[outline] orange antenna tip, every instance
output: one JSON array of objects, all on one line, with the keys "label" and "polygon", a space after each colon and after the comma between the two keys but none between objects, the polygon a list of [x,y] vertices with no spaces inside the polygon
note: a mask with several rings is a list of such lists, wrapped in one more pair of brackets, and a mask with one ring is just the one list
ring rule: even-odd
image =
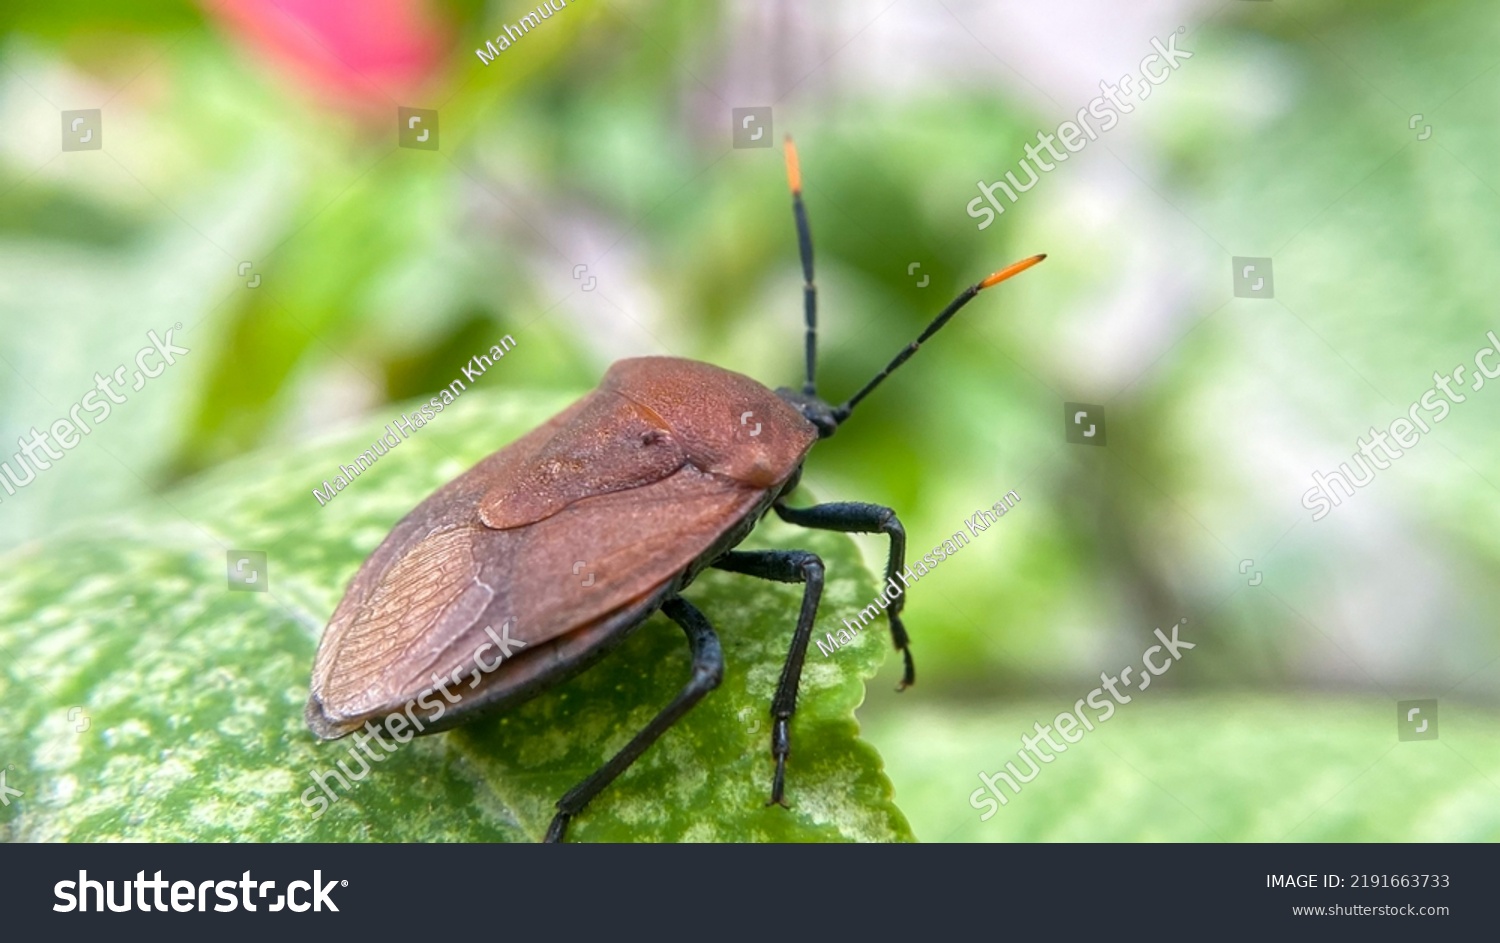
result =
[{"label": "orange antenna tip", "polygon": [[988,276],[978,286],[980,290],[989,288],[1043,261],[1047,256],[1043,254],[1038,254],[1015,263]]},{"label": "orange antenna tip", "polygon": [[801,178],[797,152],[791,136],[786,135],[784,145],[784,149],[789,187],[794,194],[800,194],[801,188]]}]

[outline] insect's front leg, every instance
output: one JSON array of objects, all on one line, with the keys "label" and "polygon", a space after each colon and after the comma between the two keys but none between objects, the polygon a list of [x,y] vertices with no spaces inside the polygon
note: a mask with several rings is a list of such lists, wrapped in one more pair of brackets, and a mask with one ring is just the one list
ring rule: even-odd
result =
[{"label": "insect's front leg", "polygon": [[808,551],[730,551],[711,564],[716,568],[780,582],[805,584],[799,619],[772,703],[772,752],[776,764],[771,797],[767,804],[787,805],[784,799],[785,768],[790,751],[790,723],[795,710],[800,678],[823,587],[825,568],[821,558]]},{"label": "insect's front leg", "polygon": [[[851,533],[882,533],[888,535],[891,543],[886,576],[887,585],[906,569],[904,561],[906,537],[904,529],[893,509],[879,505],[855,502],[841,502],[822,504],[807,508],[792,508],[777,500],[774,508],[779,517],[790,523],[810,528]],[[904,656],[904,673],[898,691],[914,684],[914,665],[909,646],[909,639],[900,615],[904,607],[904,582],[902,591],[896,594],[886,611],[889,618],[893,644]]]}]

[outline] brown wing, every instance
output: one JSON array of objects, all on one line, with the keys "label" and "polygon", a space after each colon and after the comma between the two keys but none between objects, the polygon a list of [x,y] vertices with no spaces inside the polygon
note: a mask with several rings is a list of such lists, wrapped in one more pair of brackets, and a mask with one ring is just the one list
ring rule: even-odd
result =
[{"label": "brown wing", "polygon": [[[402,521],[360,570],[330,623],[315,664],[307,722],[322,737],[342,736],[374,718],[398,711],[446,679],[461,680],[448,689],[470,700],[448,708],[450,714],[532,689],[649,612],[683,572],[731,537],[737,543],[747,518],[762,511],[775,491],[722,474],[705,472],[687,460],[674,432],[651,408],[603,388],[584,398],[538,430],[492,456],[429,498]],[[477,672],[476,664],[493,663],[497,653],[485,629],[524,643],[498,672]]]},{"label": "brown wing", "polygon": [[587,397],[577,415],[521,466],[494,483],[480,500],[478,509],[481,522],[494,529],[517,528],[544,519],[583,498],[628,490],[665,479],[686,464],[686,454],[665,421],[652,410],[623,397],[603,391]]},{"label": "brown wing", "polygon": [[[489,456],[430,496],[403,518],[357,571],[323,634],[314,663],[306,720],[317,735],[331,738],[348,733],[347,720],[368,714],[397,695],[400,684],[389,669],[410,647],[430,632],[448,638],[474,624],[466,615],[476,592],[493,592],[476,583],[472,546],[460,539],[479,530],[473,507],[494,480],[502,480],[519,469],[598,394],[587,395],[519,440]],[[469,606],[453,606],[462,596],[471,600]]]}]

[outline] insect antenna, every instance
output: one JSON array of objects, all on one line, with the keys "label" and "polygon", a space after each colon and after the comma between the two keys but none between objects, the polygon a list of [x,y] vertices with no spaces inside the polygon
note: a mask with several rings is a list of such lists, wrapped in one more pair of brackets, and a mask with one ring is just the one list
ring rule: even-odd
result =
[{"label": "insect antenna", "polygon": [[1044,260],[1046,254],[1038,254],[1015,263],[966,288],[927,326],[917,339],[908,345],[878,374],[846,402],[833,410],[834,419],[840,423],[846,420],[856,405],[917,351],[921,345],[945,325],[957,312],[980,292],[1012,277]]},{"label": "insect antenna", "polygon": [[817,319],[817,294],[814,277],[812,240],[802,193],[800,169],[796,150],[791,135],[785,137],[784,150],[789,187],[792,195],[794,219],[796,224],[801,263],[804,276],[804,300],[806,331],[806,381],[802,392],[809,396],[816,396],[815,374]]}]

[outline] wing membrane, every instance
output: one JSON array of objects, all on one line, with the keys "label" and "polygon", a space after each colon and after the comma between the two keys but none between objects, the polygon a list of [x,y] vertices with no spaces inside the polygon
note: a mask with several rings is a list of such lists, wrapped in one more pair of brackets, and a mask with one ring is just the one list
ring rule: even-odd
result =
[{"label": "wing membrane", "polygon": [[402,520],[356,575],[320,646],[308,714],[309,724],[324,737],[346,734],[370,719],[398,710],[433,687],[433,677],[461,679],[476,671],[476,657],[490,638],[486,628],[524,643],[471,697],[488,702],[568,667],[585,650],[605,643],[623,612],[648,606],[674,580],[724,542],[767,497],[768,491],[696,468],[653,412],[607,392],[595,392],[543,427],[487,459],[439,491]]},{"label": "wing membrane", "polygon": [[507,529],[525,526],[552,516],[573,503],[586,498],[633,489],[668,478],[687,462],[685,452],[664,420],[652,410],[612,392],[603,391],[591,397],[572,423],[557,433],[524,464],[489,489],[479,503],[479,519],[490,528]]}]

